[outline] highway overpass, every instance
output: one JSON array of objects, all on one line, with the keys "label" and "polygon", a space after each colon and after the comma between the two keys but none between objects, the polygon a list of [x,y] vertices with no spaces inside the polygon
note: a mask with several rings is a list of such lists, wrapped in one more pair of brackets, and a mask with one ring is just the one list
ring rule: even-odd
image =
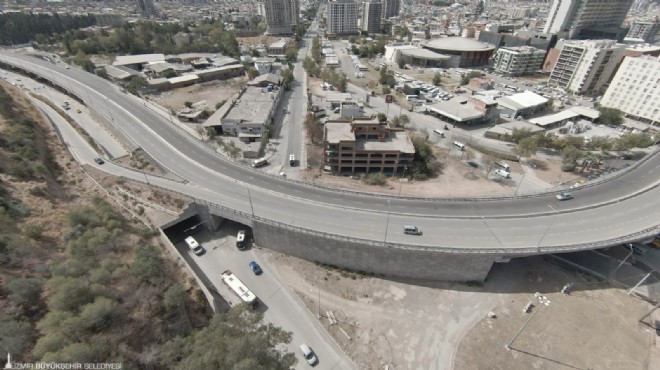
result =
[{"label": "highway overpass", "polygon": [[[3,68],[11,68],[49,81],[83,102],[105,120],[112,131],[120,134],[130,147],[140,147],[161,164],[187,181],[183,183],[164,179],[156,185],[194,197],[198,213],[209,221],[211,213],[251,226],[258,245],[299,257],[349,269],[391,276],[448,280],[484,280],[494,262],[505,262],[514,257],[600,248],[648,238],[657,234],[660,219],[658,183],[660,179],[660,156],[657,151],[623,172],[572,191],[576,199],[564,202],[557,201],[554,193],[530,195],[508,198],[439,199],[402,198],[335,190],[275,177],[236,163],[219,154],[111,83],[93,75],[35,58],[2,51],[0,59]],[[405,224],[417,225],[423,232],[422,236],[407,235],[402,232]],[[291,117],[302,119],[304,106],[297,103]],[[296,86],[291,99],[301,99],[304,88]]]}]

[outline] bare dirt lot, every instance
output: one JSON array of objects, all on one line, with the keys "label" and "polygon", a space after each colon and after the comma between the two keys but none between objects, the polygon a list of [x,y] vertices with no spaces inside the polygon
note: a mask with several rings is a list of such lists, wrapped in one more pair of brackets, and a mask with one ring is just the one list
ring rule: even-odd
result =
[{"label": "bare dirt lot", "polygon": [[[317,316],[322,324],[361,369],[571,369],[645,369],[648,362],[650,344],[656,335],[636,321],[649,310],[650,305],[590,276],[564,268],[541,257],[515,259],[509,263],[496,265],[483,286],[464,284],[390,280],[326,268],[298,259],[264,251],[277,270],[278,275],[305,303],[312,314]],[[513,343],[511,351],[505,347],[533,314],[534,317]],[[559,291],[568,282],[575,283],[570,295],[564,295]],[[522,309],[529,300],[537,306],[529,313],[523,313]],[[548,304],[544,306],[535,295],[536,291],[545,297]],[[330,324],[329,315],[334,316],[338,323]],[[492,310],[496,318],[487,317]]]},{"label": "bare dirt lot", "polygon": [[205,101],[209,110],[215,111],[216,104],[227,100],[240,91],[241,87],[245,85],[248,77],[240,77],[222,81],[212,81],[195,85],[163,92],[157,95],[152,95],[148,97],[162,106],[172,109],[180,109],[184,107],[185,102],[190,102],[195,103]]}]

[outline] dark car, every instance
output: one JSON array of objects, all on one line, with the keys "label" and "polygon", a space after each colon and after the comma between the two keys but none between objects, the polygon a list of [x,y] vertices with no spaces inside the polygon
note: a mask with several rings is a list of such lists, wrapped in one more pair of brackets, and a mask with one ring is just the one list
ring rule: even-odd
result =
[{"label": "dark car", "polygon": [[477,163],[473,161],[467,161],[466,163],[470,166],[476,168],[478,168],[478,163]]},{"label": "dark car", "polygon": [[249,262],[249,266],[254,273],[256,275],[260,275],[262,274],[262,270],[260,266],[254,261]]},{"label": "dark car", "polygon": [[98,157],[93,160],[98,164],[101,165],[105,163],[104,160]]}]

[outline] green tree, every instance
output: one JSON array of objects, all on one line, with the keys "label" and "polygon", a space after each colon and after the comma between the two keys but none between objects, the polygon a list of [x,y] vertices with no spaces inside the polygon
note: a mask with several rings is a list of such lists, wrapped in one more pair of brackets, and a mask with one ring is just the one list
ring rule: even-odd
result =
[{"label": "green tree", "polygon": [[562,160],[562,170],[566,172],[572,172],[576,168],[578,160],[583,157],[583,152],[579,149],[575,147],[571,146],[566,146],[568,147],[563,148],[561,152]]},{"label": "green tree", "polygon": [[280,75],[283,79],[283,83],[286,90],[290,90],[292,86],[294,79],[294,75],[292,70],[288,68],[280,70]]},{"label": "green tree", "polygon": [[241,148],[237,147],[235,143],[231,141],[226,145],[225,150],[230,157],[234,160],[236,160],[236,159],[241,152]]},{"label": "green tree", "polygon": [[630,150],[634,148],[646,148],[653,145],[653,140],[649,134],[645,133],[627,133],[617,138],[612,148],[617,151],[626,151]]},{"label": "green tree", "polygon": [[338,81],[337,82],[337,87],[340,92],[345,93],[347,89],[347,78],[346,74],[342,72],[339,77]]},{"label": "green tree", "polygon": [[517,128],[513,128],[511,136],[511,138],[514,143],[518,143],[519,142],[523,139],[530,137],[534,135],[530,129],[526,128],[519,129]]},{"label": "green tree", "polygon": [[159,355],[161,362],[169,364],[173,369],[208,369],[215,368],[265,370],[271,370],[288,369],[297,363],[294,353],[287,353],[280,350],[287,344],[291,342],[291,333],[285,331],[270,324],[263,324],[263,313],[242,305],[231,308],[229,312],[215,315],[207,327],[200,330],[191,336],[172,340],[164,345]]},{"label": "green tree", "polygon": [[520,140],[517,145],[512,148],[512,152],[517,155],[521,158],[528,158],[536,154],[538,147],[538,141],[536,137],[532,136]]},{"label": "green tree", "polygon": [[461,86],[466,85],[469,83],[470,79],[483,76],[483,73],[479,71],[472,71],[462,75],[460,84]]},{"label": "green tree", "polygon": [[605,125],[612,125],[617,126],[623,123],[623,113],[620,109],[604,107],[599,107],[600,116],[599,118],[599,122]]},{"label": "green tree", "polygon": [[483,154],[481,158],[481,162],[482,166],[486,169],[487,173],[487,177],[490,173],[496,166],[497,159],[491,155],[489,154]]},{"label": "green tree", "polygon": [[40,301],[43,288],[43,283],[41,280],[32,278],[17,278],[9,282],[7,286],[10,292],[9,298],[16,304],[27,307],[32,307],[37,305]]},{"label": "green tree", "polygon": [[260,75],[260,73],[254,68],[248,68],[247,71],[247,75],[249,80],[252,80]]},{"label": "green tree", "polygon": [[387,116],[383,113],[378,113],[377,116],[378,121],[381,122],[386,122],[387,120]]},{"label": "green tree", "polygon": [[50,295],[47,302],[49,309],[53,310],[68,311],[76,314],[84,305],[93,301],[98,294],[87,282],[82,279],[56,276],[48,281]]},{"label": "green tree", "polygon": [[434,86],[440,86],[440,85],[442,81],[441,74],[438,72],[437,71],[434,75],[432,82]]},{"label": "green tree", "polygon": [[104,329],[111,326],[120,313],[120,308],[116,301],[105,297],[97,297],[94,302],[91,303],[84,306],[79,317],[81,323],[86,329],[96,331]]},{"label": "green tree", "polygon": [[400,52],[397,56],[396,61],[398,67],[402,69],[405,67],[405,60],[401,53]]}]

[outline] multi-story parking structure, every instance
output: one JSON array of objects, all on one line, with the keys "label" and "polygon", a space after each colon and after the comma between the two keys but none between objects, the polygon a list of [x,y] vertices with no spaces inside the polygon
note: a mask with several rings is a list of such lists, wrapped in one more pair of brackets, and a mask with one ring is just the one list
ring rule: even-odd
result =
[{"label": "multi-story parking structure", "polygon": [[403,175],[405,171],[412,168],[413,158],[415,153],[415,149],[410,139],[403,130],[389,128],[386,123],[380,122],[375,118],[354,118],[350,120],[341,120],[327,121],[324,128],[324,171],[340,174],[347,174],[381,172],[395,175],[397,174]]}]

